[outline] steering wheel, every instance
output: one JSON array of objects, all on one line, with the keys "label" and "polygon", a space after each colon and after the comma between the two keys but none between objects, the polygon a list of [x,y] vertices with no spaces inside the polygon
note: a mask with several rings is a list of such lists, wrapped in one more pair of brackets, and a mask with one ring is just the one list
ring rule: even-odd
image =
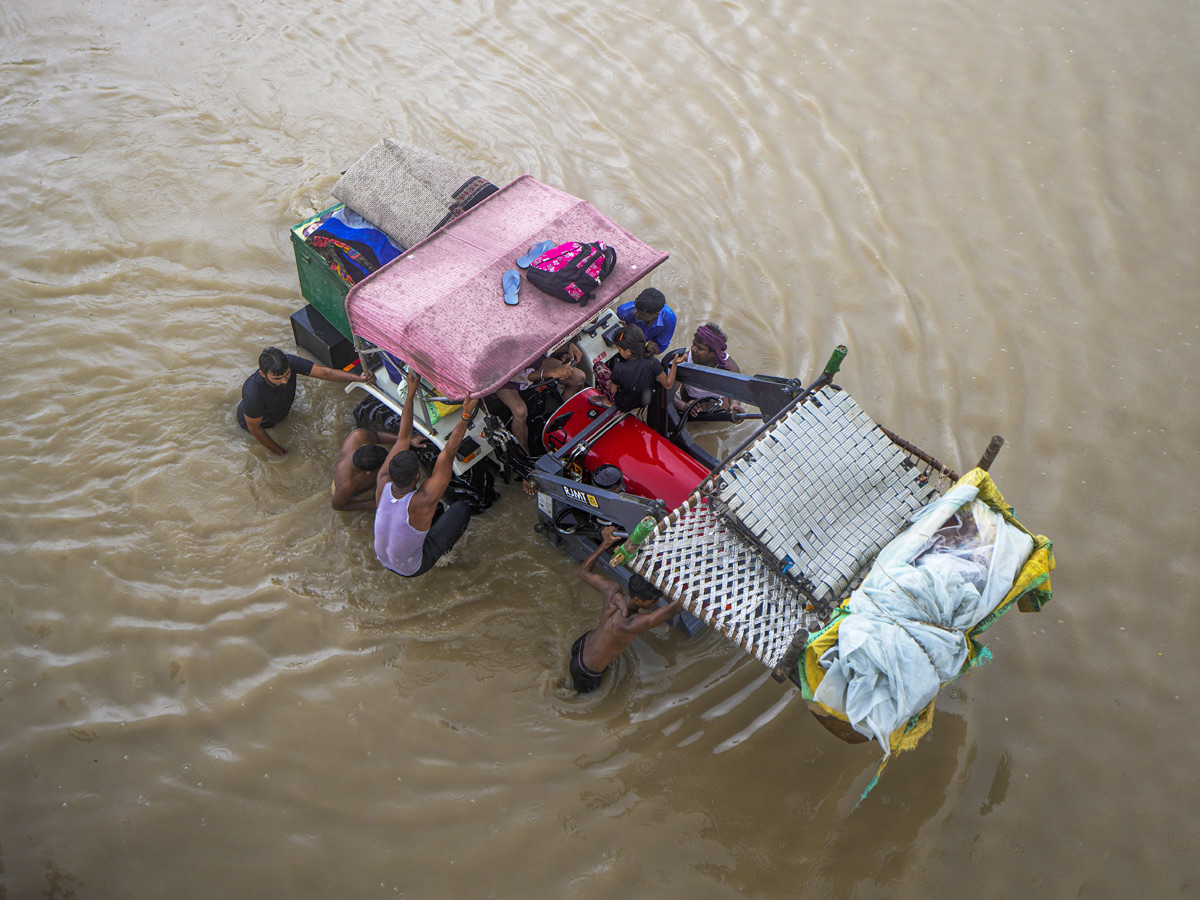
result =
[{"label": "steering wheel", "polygon": [[721,403],[717,398],[707,397],[701,397],[693,400],[688,405],[680,414],[680,420],[678,424],[670,430],[668,437],[673,440],[683,431],[691,417],[692,412],[699,404],[712,402]]}]

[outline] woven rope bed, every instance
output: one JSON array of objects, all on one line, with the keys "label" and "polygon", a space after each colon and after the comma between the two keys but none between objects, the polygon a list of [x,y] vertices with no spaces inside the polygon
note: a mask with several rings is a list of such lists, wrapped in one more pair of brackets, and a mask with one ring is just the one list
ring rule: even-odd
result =
[{"label": "woven rope bed", "polygon": [[878,551],[904,529],[910,516],[946,487],[948,479],[899,446],[839,387],[828,385],[816,391],[765,430],[656,527],[629,566],[673,599],[681,599],[686,609],[771,668],[777,665],[800,630],[814,632],[827,622],[832,610],[864,575]]}]

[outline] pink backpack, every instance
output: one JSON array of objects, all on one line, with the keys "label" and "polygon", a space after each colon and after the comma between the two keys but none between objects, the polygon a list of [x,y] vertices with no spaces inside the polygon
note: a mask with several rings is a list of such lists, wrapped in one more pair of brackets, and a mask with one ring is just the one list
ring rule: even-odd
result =
[{"label": "pink backpack", "polygon": [[563,243],[547,251],[530,264],[526,274],[528,282],[545,293],[567,302],[585,305],[594,296],[594,292],[611,272],[616,264],[616,251],[602,242],[597,241],[588,243],[572,242]]}]

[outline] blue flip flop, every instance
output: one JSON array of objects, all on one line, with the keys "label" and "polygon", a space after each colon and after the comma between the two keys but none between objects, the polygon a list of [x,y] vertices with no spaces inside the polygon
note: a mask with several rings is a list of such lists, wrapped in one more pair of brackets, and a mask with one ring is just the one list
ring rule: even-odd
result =
[{"label": "blue flip flop", "polygon": [[550,241],[542,241],[529,248],[526,254],[517,260],[517,265],[521,268],[526,268],[535,260],[548,250],[552,249],[556,245]]},{"label": "blue flip flop", "polygon": [[519,304],[519,291],[521,283],[520,272],[515,269],[506,271],[502,277],[502,284],[504,291],[504,303],[511,306]]}]

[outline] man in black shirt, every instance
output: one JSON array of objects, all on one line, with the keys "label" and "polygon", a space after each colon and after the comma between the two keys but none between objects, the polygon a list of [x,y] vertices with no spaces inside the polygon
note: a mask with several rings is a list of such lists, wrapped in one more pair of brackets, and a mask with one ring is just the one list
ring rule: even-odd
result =
[{"label": "man in black shirt", "polygon": [[259,369],[247,378],[242,389],[242,399],[237,409],[238,426],[250,432],[260,444],[276,455],[284,455],[287,451],[267,434],[265,429],[276,425],[286,417],[295,399],[297,373],[334,382],[356,382],[374,384],[373,372],[361,375],[322,366],[297,356],[284,353],[273,346],[263,351],[259,358]]}]

